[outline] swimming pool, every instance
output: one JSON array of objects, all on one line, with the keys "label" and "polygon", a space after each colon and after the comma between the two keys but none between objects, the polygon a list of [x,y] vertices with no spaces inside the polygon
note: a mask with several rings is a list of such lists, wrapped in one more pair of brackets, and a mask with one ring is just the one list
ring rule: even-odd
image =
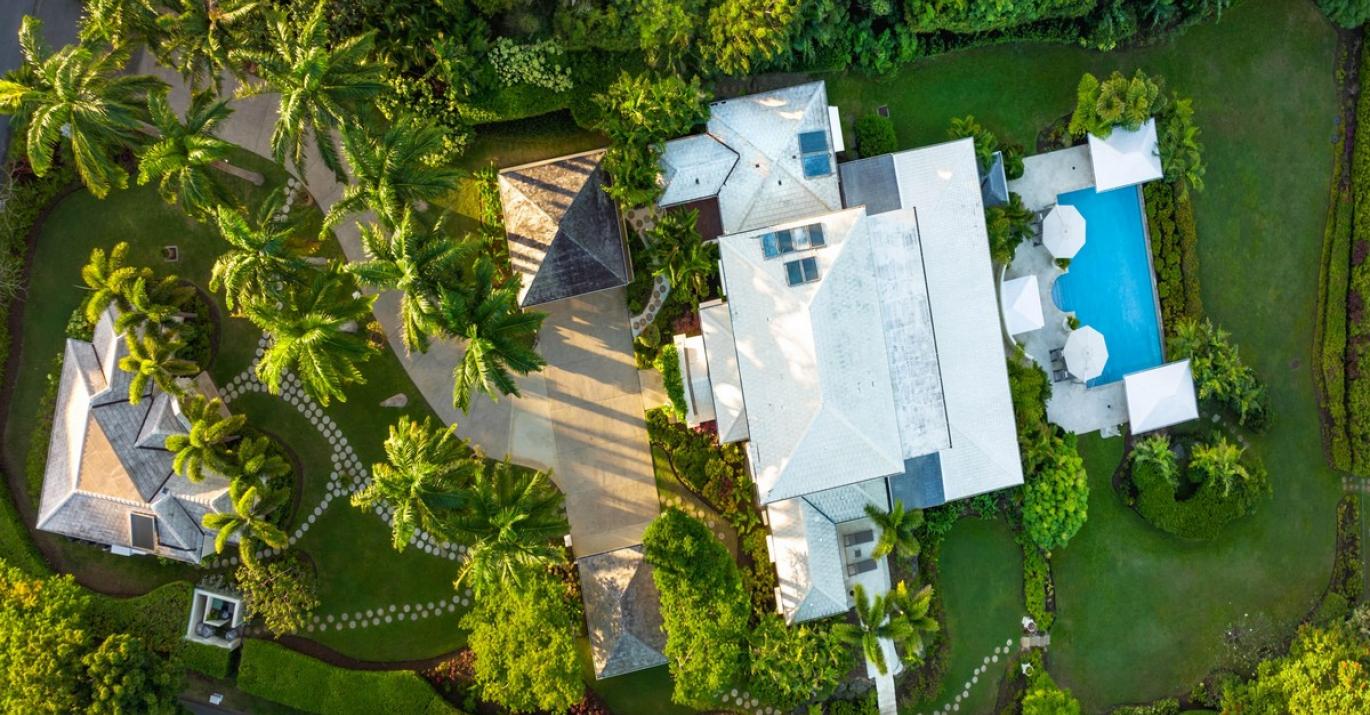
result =
[{"label": "swimming pool", "polygon": [[1062,311],[1075,311],[1081,324],[1092,326],[1104,335],[1109,354],[1103,373],[1087,383],[1091,387],[1118,381],[1126,374],[1163,364],[1163,356],[1154,289],[1146,241],[1138,187],[1128,187],[1100,193],[1091,188],[1059,195],[1058,204],[1075,206],[1086,220],[1086,243],[1071,262],[1068,271],[1057,280],[1053,288],[1054,301]]}]

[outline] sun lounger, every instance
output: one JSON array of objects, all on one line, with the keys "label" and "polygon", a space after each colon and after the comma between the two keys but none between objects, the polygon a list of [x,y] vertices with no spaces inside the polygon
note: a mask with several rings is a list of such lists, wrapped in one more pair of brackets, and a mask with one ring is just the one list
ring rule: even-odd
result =
[{"label": "sun lounger", "polygon": [[874,560],[864,560],[848,564],[847,569],[848,576],[850,577],[876,570],[878,566]]},{"label": "sun lounger", "polygon": [[874,531],[869,529],[847,534],[844,537],[844,547],[850,547],[863,544],[868,543],[874,540]]}]

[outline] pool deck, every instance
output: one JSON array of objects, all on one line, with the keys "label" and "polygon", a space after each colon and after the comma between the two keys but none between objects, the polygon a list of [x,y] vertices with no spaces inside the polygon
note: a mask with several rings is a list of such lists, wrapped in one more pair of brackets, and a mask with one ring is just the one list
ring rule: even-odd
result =
[{"label": "pool deck", "polygon": [[[1005,268],[1002,281],[1028,275],[1037,275],[1045,327],[1010,337],[1051,377],[1050,351],[1063,347],[1070,332],[1067,322],[1068,314],[1060,310],[1053,297],[1054,282],[1064,273],[1044,246],[1032,241],[1019,245],[1011,264]],[[1082,434],[1102,430],[1105,435],[1116,434],[1120,426],[1128,421],[1125,395],[1122,380],[1092,388],[1073,378],[1052,383],[1052,393],[1047,403],[1047,418],[1071,433]],[[1009,182],[1010,191],[1018,193],[1029,210],[1040,211],[1056,204],[1058,195],[1094,186],[1088,146],[1082,145],[1024,158],[1024,177]]]}]

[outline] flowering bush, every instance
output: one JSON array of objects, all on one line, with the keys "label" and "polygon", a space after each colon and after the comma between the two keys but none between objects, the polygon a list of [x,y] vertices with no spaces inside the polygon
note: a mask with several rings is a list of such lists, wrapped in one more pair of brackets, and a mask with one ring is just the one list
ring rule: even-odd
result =
[{"label": "flowering bush", "polygon": [[507,37],[499,37],[489,55],[489,59],[501,84],[508,86],[527,84],[558,92],[569,91],[572,87],[571,70],[555,61],[565,53],[558,41],[548,40],[526,45],[519,44]]}]

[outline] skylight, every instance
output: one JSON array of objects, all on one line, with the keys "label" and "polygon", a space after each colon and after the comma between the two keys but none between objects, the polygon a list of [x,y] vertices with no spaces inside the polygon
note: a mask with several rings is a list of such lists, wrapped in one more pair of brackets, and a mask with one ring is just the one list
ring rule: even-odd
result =
[{"label": "skylight", "polygon": [[156,547],[156,521],[154,516],[138,513],[130,513],[131,546],[136,549],[144,551],[153,551]]},{"label": "skylight", "polygon": [[820,248],[826,245],[822,224],[812,224],[797,228],[781,230],[760,235],[763,256],[769,259],[804,250]]},{"label": "skylight", "polygon": [[825,153],[806,155],[802,159],[804,177],[811,178],[827,176],[832,173],[830,157]]},{"label": "skylight", "polygon": [[822,130],[802,133],[798,135],[800,152],[802,156],[801,160],[804,176],[808,178],[827,176],[832,173],[832,167],[829,151],[828,133]]},{"label": "skylight", "polygon": [[793,286],[818,280],[819,274],[816,260],[813,256],[788,262],[785,265],[788,285]]}]

